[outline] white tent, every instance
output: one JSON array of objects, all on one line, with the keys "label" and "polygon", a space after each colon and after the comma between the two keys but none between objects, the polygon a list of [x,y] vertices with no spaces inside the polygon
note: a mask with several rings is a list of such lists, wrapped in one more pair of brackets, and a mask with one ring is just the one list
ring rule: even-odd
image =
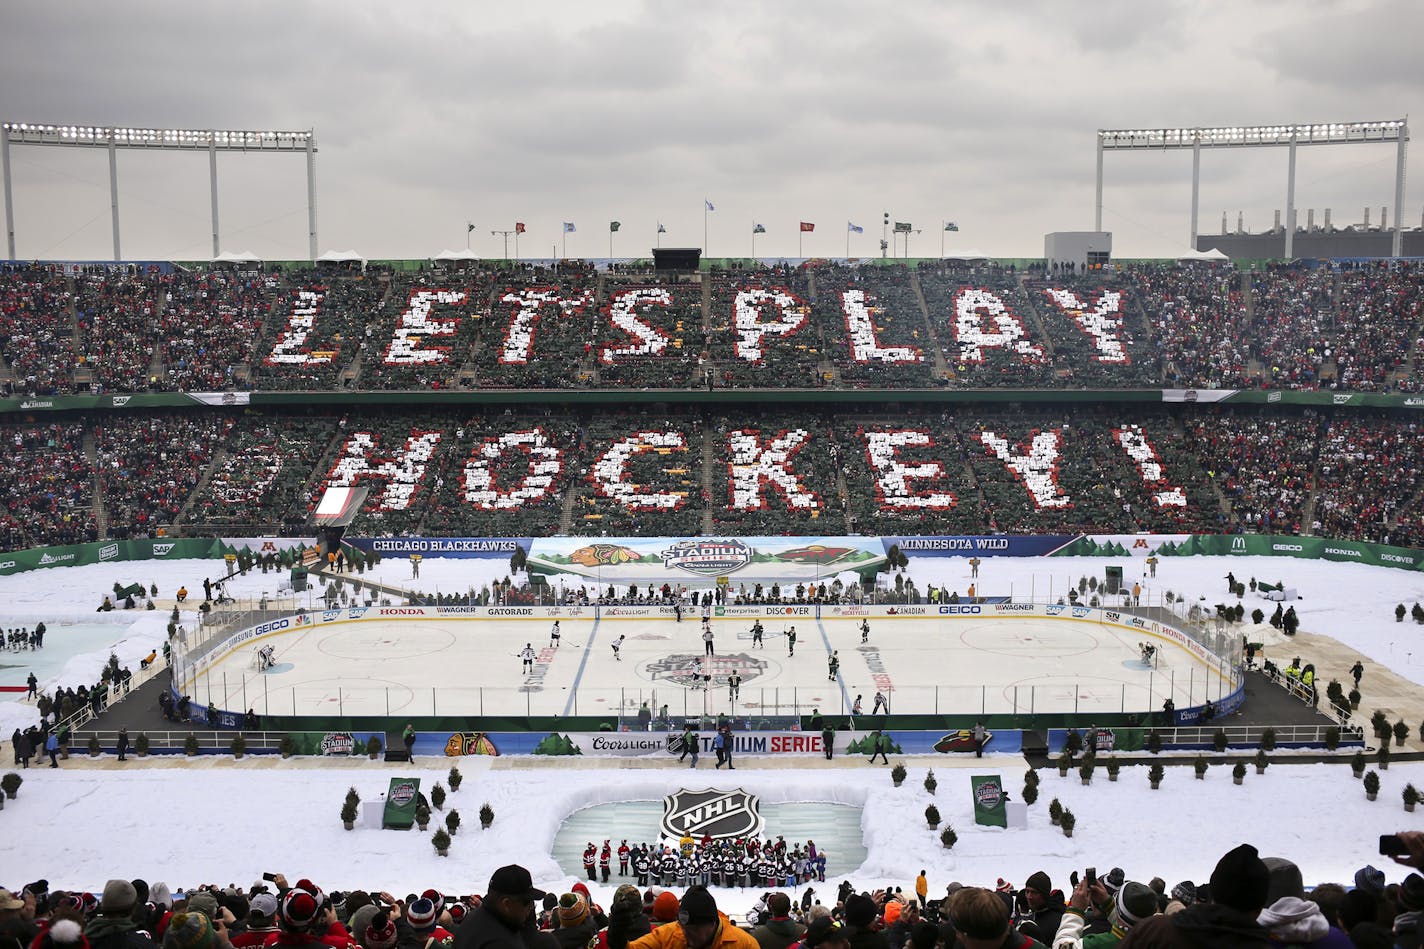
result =
[{"label": "white tent", "polygon": [[946,260],[973,261],[988,259],[988,255],[976,250],[966,250],[964,251],[953,251],[945,253],[941,259]]},{"label": "white tent", "polygon": [[1178,262],[1228,262],[1231,258],[1216,247],[1206,251],[1189,251],[1179,254],[1176,258]]},{"label": "white tent", "polygon": [[226,251],[211,259],[211,263],[252,264],[256,264],[261,263],[261,258],[249,251],[236,252]]},{"label": "white tent", "polygon": [[357,263],[364,266],[367,260],[356,252],[349,250],[347,251],[327,251],[317,258],[317,263]]},{"label": "white tent", "polygon": [[469,249],[459,250],[447,250],[442,251],[431,259],[435,262],[448,262],[477,261],[480,259],[479,255]]}]

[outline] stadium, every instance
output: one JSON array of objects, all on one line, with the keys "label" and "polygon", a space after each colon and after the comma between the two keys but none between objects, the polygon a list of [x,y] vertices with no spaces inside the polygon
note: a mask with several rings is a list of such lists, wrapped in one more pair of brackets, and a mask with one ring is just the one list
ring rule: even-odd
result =
[{"label": "stadium", "polygon": [[[8,219],[9,259],[0,262],[0,737],[6,738],[0,907],[50,926],[68,912],[102,922],[115,877],[136,878],[131,927],[158,931],[209,884],[242,933],[262,887],[330,900],[333,945],[390,949],[345,898],[388,898],[402,941],[424,941],[427,908],[454,934],[509,863],[564,901],[538,917],[565,944],[604,946],[623,883],[646,891],[644,913],[702,883],[732,921],[765,923],[771,890],[788,894],[804,922],[824,912],[907,945],[917,872],[932,881],[924,917],[946,927],[959,881],[1000,893],[1015,927],[1057,947],[1064,902],[1087,902],[1084,925],[1121,935],[1128,881],[1157,880],[1154,908],[1201,914],[1221,902],[1189,885],[1244,840],[1300,864],[1274,898],[1312,897],[1322,924],[1412,919],[1424,883],[1376,884],[1377,838],[1411,830],[1424,736],[1424,437],[1424,258],[1402,215],[1408,121],[1099,131],[1095,228],[1045,234],[1043,255],[908,254],[914,226],[885,214],[878,256],[833,256],[759,256],[733,257],[661,244],[635,256],[591,256],[520,256],[516,220],[513,260],[464,250],[397,260],[318,251],[313,133],[5,124],[1,143],[9,215],[12,145],[109,151],[114,260],[22,259]],[[200,152],[211,159],[213,254],[202,259],[128,259],[119,248],[118,150]],[[299,261],[220,252],[218,152],[271,151],[306,157],[309,256]],[[1173,257],[1116,257],[1103,222],[1103,151],[1192,151],[1191,249]],[[1392,226],[1299,226],[1294,205],[1297,146],[1382,143],[1398,150]],[[1198,233],[1198,153],[1209,147],[1290,149],[1286,223],[1259,234]],[[292,937],[311,927],[283,907],[273,923]],[[1092,866],[1107,878],[1101,899],[1076,874]],[[619,840],[635,846],[631,866],[607,867]],[[928,944],[966,945],[944,928]]]}]

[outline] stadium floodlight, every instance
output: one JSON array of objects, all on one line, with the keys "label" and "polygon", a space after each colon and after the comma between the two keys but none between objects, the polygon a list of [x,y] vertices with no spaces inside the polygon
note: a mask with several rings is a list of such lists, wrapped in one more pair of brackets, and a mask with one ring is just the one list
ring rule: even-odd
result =
[{"label": "stadium floodlight", "polygon": [[1407,119],[1331,123],[1257,126],[1195,127],[1149,129],[1099,129],[1097,135],[1097,165],[1095,230],[1102,231],[1103,155],[1106,150],[1142,150],[1192,149],[1193,155],[1190,245],[1195,251],[1197,238],[1200,154],[1202,148],[1285,147],[1289,150],[1284,257],[1292,257],[1295,226],[1295,151],[1299,146],[1394,143],[1398,149],[1395,182],[1395,223],[1391,255],[1400,257],[1402,246],[1402,216],[1404,196],[1404,175],[1409,136]]},{"label": "stadium floodlight", "polygon": [[317,148],[314,130],[229,130],[63,125],[6,122],[0,124],[0,163],[3,173],[8,258],[15,259],[16,253],[9,149],[11,145],[101,148],[109,152],[110,190],[114,259],[121,260],[119,230],[116,152],[120,149],[206,151],[209,157],[213,252],[215,258],[220,252],[217,191],[217,152],[269,152],[305,154],[306,162],[310,259],[316,260],[317,247],[314,158]]}]

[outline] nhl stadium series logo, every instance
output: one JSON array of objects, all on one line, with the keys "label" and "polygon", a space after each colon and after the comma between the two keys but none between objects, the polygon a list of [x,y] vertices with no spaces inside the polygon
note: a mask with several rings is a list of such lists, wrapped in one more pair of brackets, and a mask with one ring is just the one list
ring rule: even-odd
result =
[{"label": "nhl stadium series logo", "polygon": [[744,653],[718,655],[711,657],[689,654],[674,654],[646,664],[643,668],[654,681],[667,680],[684,687],[703,686],[710,684],[705,676],[711,675],[710,685],[722,686],[733,672],[740,675],[744,684],[763,674],[768,667],[767,662]]},{"label": "nhl stadium series logo", "polygon": [[389,801],[398,806],[403,806],[415,799],[417,792],[417,784],[412,781],[402,781],[393,786],[390,790]]},{"label": "nhl stadium series logo", "polygon": [[708,788],[701,790],[681,789],[663,799],[664,813],[660,826],[663,834],[675,838],[690,836],[696,838],[731,839],[759,835],[764,830],[764,821],[759,812],[759,799],[739,788],[730,790]]},{"label": "nhl stadium series logo", "polygon": [[324,735],[321,741],[321,754],[326,755],[349,755],[353,753],[355,744],[353,736],[348,732],[332,732]]},{"label": "nhl stadium series logo", "polygon": [[998,781],[988,780],[978,785],[975,789],[976,804],[982,809],[991,810],[999,806],[1004,799],[1002,787]]},{"label": "nhl stadium series logo", "polygon": [[751,561],[751,550],[739,540],[709,540],[698,539],[679,541],[659,553],[668,569],[679,568],[698,575],[715,576],[737,571]]}]

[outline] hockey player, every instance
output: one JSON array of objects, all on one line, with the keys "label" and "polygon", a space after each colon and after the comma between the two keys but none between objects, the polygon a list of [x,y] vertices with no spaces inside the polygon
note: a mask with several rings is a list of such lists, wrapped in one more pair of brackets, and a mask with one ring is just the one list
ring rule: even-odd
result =
[{"label": "hockey player", "polygon": [[872,715],[879,714],[883,708],[888,713],[888,700],[882,692],[876,691],[874,699]]},{"label": "hockey player", "polygon": [[764,630],[762,623],[758,620],[754,624],[751,631],[752,635],[752,642],[753,648],[764,648],[764,644],[763,640]]},{"label": "hockey player", "polygon": [[728,677],[727,682],[729,690],[729,702],[735,703],[739,697],[739,690],[742,679],[738,673],[734,671]]},{"label": "hockey player", "polygon": [[592,882],[597,882],[596,875],[596,869],[597,851],[595,845],[589,841],[582,856],[583,866],[588,880]]},{"label": "hockey player", "polygon": [[638,886],[646,888],[649,884],[649,875],[650,861],[648,853],[640,848],[633,860],[633,868],[636,875]]},{"label": "hockey player", "polygon": [[862,694],[857,694],[852,706],[852,716],[860,716],[862,713]]},{"label": "hockey player", "polygon": [[794,652],[797,636],[795,627],[791,626],[785,635],[786,635],[788,646],[788,657],[794,657]]},{"label": "hockey player", "polygon": [[870,627],[867,619],[863,618],[860,629],[861,629],[861,644],[867,643],[870,632]]},{"label": "hockey player", "polygon": [[558,648],[561,639],[560,622],[555,620],[552,627],[550,637],[550,647],[554,648]]},{"label": "hockey player", "polygon": [[611,841],[606,839],[603,844],[599,858],[599,865],[601,873],[602,882],[606,884],[610,878],[612,853]]},{"label": "hockey player", "polygon": [[621,661],[621,647],[626,637],[625,635],[621,634],[611,645],[612,650],[615,660]]},{"label": "hockey player", "polygon": [[702,639],[704,643],[705,656],[714,656],[714,635],[709,621],[704,618],[704,624],[702,630]]},{"label": "hockey player", "polygon": [[838,651],[833,651],[828,660],[828,681],[835,681],[838,674],[840,663],[838,656]]},{"label": "hockey player", "polygon": [[518,654],[522,661],[522,673],[532,673],[532,669],[536,656],[535,652],[532,648],[532,643],[526,643],[526,647]]},{"label": "hockey player", "polygon": [[623,838],[617,851],[619,866],[619,877],[627,876],[629,871],[630,855],[631,852],[626,840]]}]

